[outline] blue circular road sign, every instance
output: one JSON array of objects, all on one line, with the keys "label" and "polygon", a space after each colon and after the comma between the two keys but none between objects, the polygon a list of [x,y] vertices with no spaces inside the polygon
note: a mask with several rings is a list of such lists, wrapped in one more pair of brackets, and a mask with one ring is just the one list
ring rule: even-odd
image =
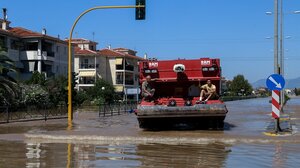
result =
[{"label": "blue circular road sign", "polygon": [[273,74],[269,76],[266,81],[266,86],[267,84],[268,89],[273,90],[282,90],[284,88],[285,84],[285,80],[281,75],[277,74]]}]

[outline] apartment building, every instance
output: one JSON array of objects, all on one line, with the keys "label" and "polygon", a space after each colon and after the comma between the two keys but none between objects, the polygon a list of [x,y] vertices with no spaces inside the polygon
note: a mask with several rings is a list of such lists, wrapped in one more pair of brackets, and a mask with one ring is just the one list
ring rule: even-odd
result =
[{"label": "apartment building", "polygon": [[31,77],[33,71],[37,71],[41,73],[44,73],[46,77],[61,75],[67,76],[68,54],[68,43],[58,38],[47,35],[46,29],[42,29],[41,33],[36,32],[20,27],[10,27],[10,21],[6,20],[6,12],[3,11],[4,15],[4,19],[0,19],[1,28],[0,31],[0,45],[8,52],[8,56],[14,61],[17,67],[20,71],[19,77],[22,79],[27,79]]},{"label": "apartment building", "polygon": [[106,80],[106,57],[103,57],[99,55],[96,48],[98,43],[93,41],[82,38],[77,38],[79,39],[72,39],[72,43],[75,47],[74,62],[74,70],[78,75],[78,79],[77,83],[78,83],[76,87],[78,90],[87,88],[93,86],[98,78],[102,78],[102,79]]},{"label": "apartment building", "polygon": [[75,47],[74,62],[74,70],[78,75],[78,83],[76,87],[78,90],[85,89],[94,85],[97,79],[101,78],[111,83],[115,87],[115,91],[119,93],[120,95],[124,95],[125,90],[129,88],[137,88],[138,86],[139,73],[138,66],[138,61],[143,59],[135,55],[137,51],[129,50],[131,49],[119,48],[111,49],[110,47],[102,50],[97,50],[97,44],[99,43],[93,41],[82,38],[78,38],[76,39],[72,39],[72,43]]},{"label": "apartment building", "polygon": [[[124,95],[126,89],[134,88],[138,88],[139,82],[138,84],[139,75],[138,62],[144,59],[135,55],[137,52],[129,49],[121,48],[117,48],[113,49],[107,48],[109,49],[103,49],[99,51],[100,56],[105,57],[106,57],[107,61],[107,63],[106,80],[113,84],[115,88],[116,92],[121,93],[119,94]],[[135,96],[130,94],[129,98],[134,98]]]}]

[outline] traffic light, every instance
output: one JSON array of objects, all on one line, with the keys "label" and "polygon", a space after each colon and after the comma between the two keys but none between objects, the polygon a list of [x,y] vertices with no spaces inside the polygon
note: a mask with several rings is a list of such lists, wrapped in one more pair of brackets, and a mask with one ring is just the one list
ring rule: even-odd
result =
[{"label": "traffic light", "polygon": [[79,74],[75,72],[72,72],[72,79],[71,83],[72,89],[74,89],[78,83],[79,78],[78,77]]},{"label": "traffic light", "polygon": [[136,6],[143,6],[145,7],[136,7],[136,20],[145,20],[146,9],[145,6],[146,4],[145,3],[146,0],[136,0]]}]

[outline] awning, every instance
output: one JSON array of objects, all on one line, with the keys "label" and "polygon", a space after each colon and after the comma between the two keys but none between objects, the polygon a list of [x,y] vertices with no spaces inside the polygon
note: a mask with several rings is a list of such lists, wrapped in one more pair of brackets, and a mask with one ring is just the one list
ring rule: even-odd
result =
[{"label": "awning", "polygon": [[80,71],[78,76],[83,77],[94,77],[96,73],[95,71]]},{"label": "awning", "polygon": [[123,59],[124,58],[116,58],[116,63],[114,64],[118,65],[122,65]]},{"label": "awning", "polygon": [[123,86],[114,86],[115,90],[115,92],[123,92]]}]

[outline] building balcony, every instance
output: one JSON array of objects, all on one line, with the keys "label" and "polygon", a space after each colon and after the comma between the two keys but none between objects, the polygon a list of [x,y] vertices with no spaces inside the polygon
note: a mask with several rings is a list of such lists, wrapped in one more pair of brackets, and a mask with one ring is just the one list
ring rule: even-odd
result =
[{"label": "building balcony", "polygon": [[80,64],[79,69],[95,69],[99,67],[99,64],[94,65],[96,64],[87,64],[83,63],[85,64]]},{"label": "building balcony", "polygon": [[10,58],[14,61],[19,61],[19,50],[9,49],[8,50],[8,54]]},{"label": "building balcony", "polygon": [[83,87],[81,86],[91,87],[95,85],[94,83],[79,83],[78,86],[80,86]]},{"label": "building balcony", "polygon": [[79,77],[79,81],[78,84],[81,85],[94,85],[95,83],[95,78],[89,77]]},{"label": "building balcony", "polygon": [[116,65],[116,70],[124,70],[125,67],[126,72],[127,71],[134,71],[134,66],[132,65],[127,65],[124,67],[122,66],[124,65]]},{"label": "building balcony", "polygon": [[42,53],[40,54],[38,54],[38,51],[32,51],[26,50],[28,51],[21,51],[20,54],[20,59],[23,60],[40,60],[55,61],[54,55],[56,55],[52,52],[42,51]]},{"label": "building balcony", "polygon": [[84,87],[93,87],[95,85],[93,84],[77,84],[77,87],[81,88]]}]

